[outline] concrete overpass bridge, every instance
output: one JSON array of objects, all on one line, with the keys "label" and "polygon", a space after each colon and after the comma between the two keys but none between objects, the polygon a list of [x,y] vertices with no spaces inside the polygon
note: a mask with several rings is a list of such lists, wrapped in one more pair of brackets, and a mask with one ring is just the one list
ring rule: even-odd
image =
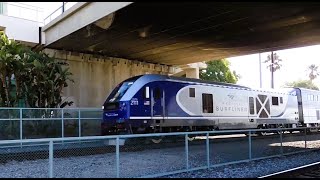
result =
[{"label": "concrete overpass bridge", "polygon": [[320,43],[320,3],[295,3],[291,2],[277,3],[222,3],[214,2],[198,3],[194,2],[176,3],[153,3],[109,2],[79,2],[42,27],[39,34],[39,24],[21,19],[17,20],[0,14],[0,30],[5,30],[9,35],[18,40],[27,42],[36,49],[43,49],[61,60],[67,60],[70,65],[70,70],[73,74],[74,84],[70,84],[64,91],[65,100],[74,100],[75,106],[84,107],[100,107],[105,98],[118,83],[127,78],[132,76],[149,73],[166,74],[174,74],[180,76],[197,77],[199,70],[202,66],[197,62],[243,55],[312,45]]},{"label": "concrete overpass bridge", "polygon": [[231,3],[214,2],[156,3],[103,2],[80,2],[53,21],[43,27],[45,34],[45,47],[60,50],[115,57],[167,65],[179,65],[203,61],[270,51],[312,45],[320,43],[320,3],[279,2],[275,3],[266,2],[262,3]]}]

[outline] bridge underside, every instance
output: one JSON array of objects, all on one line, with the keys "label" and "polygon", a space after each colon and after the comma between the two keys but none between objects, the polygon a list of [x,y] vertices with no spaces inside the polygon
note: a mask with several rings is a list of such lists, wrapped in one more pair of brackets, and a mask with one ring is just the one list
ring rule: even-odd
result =
[{"label": "bridge underside", "polygon": [[107,16],[99,23],[93,23],[48,45],[48,48],[86,53],[98,54],[121,58],[171,65],[178,65],[209,60],[283,49],[312,45],[320,43],[320,3],[291,3],[287,2],[267,3],[226,3],[208,2],[196,3],[186,2],[184,3],[134,3]]}]

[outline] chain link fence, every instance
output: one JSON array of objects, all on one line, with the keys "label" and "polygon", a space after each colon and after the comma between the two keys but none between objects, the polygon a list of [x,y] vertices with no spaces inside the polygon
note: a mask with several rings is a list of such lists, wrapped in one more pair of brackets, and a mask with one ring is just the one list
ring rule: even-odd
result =
[{"label": "chain link fence", "polygon": [[[301,153],[313,150],[319,150],[320,144],[319,132],[309,132],[309,128],[300,128],[290,133],[290,129],[245,130],[221,131],[195,132],[123,135],[79,137],[71,137],[39,139],[11,140],[0,140],[0,177],[58,177],[81,178],[112,178],[117,177],[121,178],[138,177],[159,177],[171,174],[237,163],[286,155],[296,153]],[[259,136],[255,133],[259,131],[267,131],[267,136]]]},{"label": "chain link fence", "polygon": [[45,138],[72,137],[95,136],[100,135],[100,125],[102,117],[102,110],[95,108],[73,108],[68,109],[54,108],[50,109],[36,108],[0,108],[0,140],[32,139]]}]

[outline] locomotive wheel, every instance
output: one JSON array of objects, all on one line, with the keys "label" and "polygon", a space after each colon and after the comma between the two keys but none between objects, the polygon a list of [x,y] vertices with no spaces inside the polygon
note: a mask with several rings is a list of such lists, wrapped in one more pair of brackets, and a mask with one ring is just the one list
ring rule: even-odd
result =
[{"label": "locomotive wheel", "polygon": [[[260,136],[266,136],[267,134],[267,132],[265,131],[259,131],[256,133]],[[261,127],[260,127],[259,129],[266,129]]]},{"label": "locomotive wheel", "polygon": [[193,141],[195,138],[195,136],[191,137],[187,137],[188,141]]},{"label": "locomotive wheel", "polygon": [[262,136],[266,136],[267,134],[267,132],[265,131],[262,131],[258,132],[258,135]]}]

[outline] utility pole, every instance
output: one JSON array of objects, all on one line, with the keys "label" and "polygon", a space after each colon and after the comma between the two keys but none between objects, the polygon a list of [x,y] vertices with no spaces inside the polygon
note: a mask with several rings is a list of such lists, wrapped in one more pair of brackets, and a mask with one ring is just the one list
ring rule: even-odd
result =
[{"label": "utility pole", "polygon": [[271,87],[273,90],[274,86],[274,61],[273,50],[271,53],[271,68],[270,66],[271,70]]},{"label": "utility pole", "polygon": [[260,81],[260,88],[262,88],[262,77],[261,64],[261,53],[259,53],[259,67]]}]

